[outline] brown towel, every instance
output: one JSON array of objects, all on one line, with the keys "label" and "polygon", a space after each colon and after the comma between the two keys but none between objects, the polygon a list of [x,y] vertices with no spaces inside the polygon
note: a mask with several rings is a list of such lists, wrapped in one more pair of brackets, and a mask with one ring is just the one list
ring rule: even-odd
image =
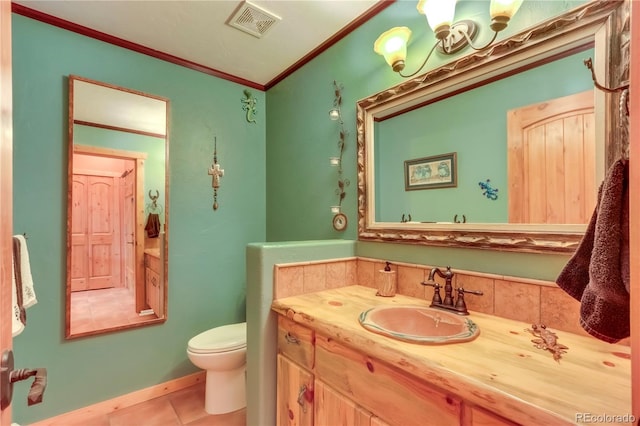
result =
[{"label": "brown towel", "polygon": [[592,336],[609,343],[614,343],[630,335],[630,314],[629,223],[628,165],[626,160],[620,159],[612,165],[599,189],[597,205],[584,236],[575,253],[557,278],[557,285],[574,298],[581,302],[580,315],[580,324]]},{"label": "brown towel", "polygon": [[151,212],[148,216],[147,221],[145,228],[147,232],[147,236],[150,238],[156,238],[159,236],[161,223],[160,222],[159,215]]}]

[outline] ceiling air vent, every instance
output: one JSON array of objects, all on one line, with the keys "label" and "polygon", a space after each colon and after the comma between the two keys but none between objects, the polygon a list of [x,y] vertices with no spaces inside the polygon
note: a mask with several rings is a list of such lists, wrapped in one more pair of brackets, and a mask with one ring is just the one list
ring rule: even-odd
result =
[{"label": "ceiling air vent", "polygon": [[229,19],[228,24],[240,30],[256,37],[260,38],[277,22],[282,19],[274,14],[247,1],[244,1],[231,17]]}]

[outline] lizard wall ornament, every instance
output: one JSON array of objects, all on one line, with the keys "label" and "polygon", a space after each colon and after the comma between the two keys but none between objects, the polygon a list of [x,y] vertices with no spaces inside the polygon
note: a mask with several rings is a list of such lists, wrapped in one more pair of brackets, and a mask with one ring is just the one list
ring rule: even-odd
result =
[{"label": "lizard wall ornament", "polygon": [[257,99],[255,99],[249,90],[245,89],[243,92],[246,97],[241,99],[242,104],[242,108],[246,113],[246,121],[250,123],[256,123],[255,119]]}]

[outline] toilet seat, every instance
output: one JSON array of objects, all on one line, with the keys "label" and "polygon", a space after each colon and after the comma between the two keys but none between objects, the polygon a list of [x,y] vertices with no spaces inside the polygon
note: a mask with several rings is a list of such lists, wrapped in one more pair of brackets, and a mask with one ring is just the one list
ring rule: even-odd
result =
[{"label": "toilet seat", "polygon": [[188,343],[188,350],[194,353],[217,353],[228,352],[240,349],[246,348],[246,322],[241,323],[231,324],[217,327],[203,332],[190,339]]}]

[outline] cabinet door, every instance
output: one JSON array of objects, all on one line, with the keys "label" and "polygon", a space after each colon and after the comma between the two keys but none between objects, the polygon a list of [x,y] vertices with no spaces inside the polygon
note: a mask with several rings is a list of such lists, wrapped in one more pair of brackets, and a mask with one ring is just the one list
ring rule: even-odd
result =
[{"label": "cabinet door", "polygon": [[161,315],[160,308],[160,293],[159,288],[160,282],[158,274],[149,268],[145,268],[146,280],[146,302],[156,315]]},{"label": "cabinet door", "polygon": [[315,426],[370,426],[371,414],[364,409],[358,406],[352,401],[331,388],[321,381],[316,380],[314,392],[315,408]]},{"label": "cabinet door", "polygon": [[315,373],[322,381],[351,398],[374,415],[379,416],[392,425],[403,426],[459,426],[461,413],[461,400],[452,393],[433,387],[425,381],[409,375],[388,364],[374,359],[363,353],[356,351],[318,333],[316,339]]},{"label": "cabinet door", "polygon": [[314,390],[313,375],[309,372],[292,362],[285,357],[279,354],[277,358],[277,405],[276,418],[278,426],[312,426],[314,421]]}]

